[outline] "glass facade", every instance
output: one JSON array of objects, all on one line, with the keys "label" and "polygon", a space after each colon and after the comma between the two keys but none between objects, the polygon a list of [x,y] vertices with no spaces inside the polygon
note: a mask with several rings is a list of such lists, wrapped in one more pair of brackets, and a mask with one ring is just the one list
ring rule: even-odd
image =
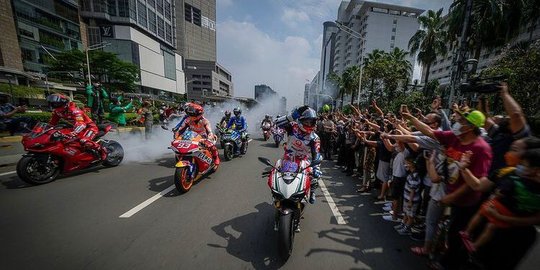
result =
[{"label": "glass facade", "polygon": [[[175,36],[174,11],[174,2],[171,0],[81,0],[81,9],[83,17],[92,17],[92,13],[102,13],[107,14],[110,21],[114,24],[116,17],[128,18],[131,23],[135,24],[155,37],[174,47],[176,42]],[[193,20],[195,24],[201,25],[201,15],[199,9],[194,8],[189,10],[189,17]],[[34,1],[54,1],[52,0],[31,0]],[[125,23],[125,19],[119,22]]]},{"label": "glass facade", "polygon": [[176,80],[176,73],[175,62],[175,58],[174,54],[171,53],[166,51],[163,51],[164,61],[164,71],[165,77],[169,79]]},{"label": "glass facade", "polygon": [[48,61],[50,57],[46,50],[53,54],[65,50],[78,49],[82,48],[81,36],[78,15],[78,7],[74,2],[70,2],[49,0],[19,0],[13,2],[14,15],[16,18],[16,24],[22,55],[24,70],[33,72],[44,73],[47,69]]}]

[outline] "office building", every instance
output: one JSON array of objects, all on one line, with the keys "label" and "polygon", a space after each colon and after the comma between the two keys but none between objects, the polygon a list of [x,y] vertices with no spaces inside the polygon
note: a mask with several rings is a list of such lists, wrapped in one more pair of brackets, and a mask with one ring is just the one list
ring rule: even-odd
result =
[{"label": "office building", "polygon": [[254,89],[254,94],[255,100],[260,102],[261,101],[265,99],[277,97],[277,93],[270,87],[264,84],[260,84],[262,85],[256,85]]},{"label": "office building", "polygon": [[89,46],[104,43],[111,44],[103,48],[103,50],[116,53],[120,59],[138,65],[140,70],[139,92],[150,94],[160,99],[172,101],[176,95],[185,93],[185,76],[182,68],[183,58],[175,52],[176,40],[175,1],[168,0],[81,0],[81,14],[87,34]]},{"label": "office building", "polygon": [[187,59],[185,60],[186,66],[186,78],[188,78],[187,84],[188,92],[188,99],[191,100],[206,101],[227,99],[233,97],[233,86],[231,73],[222,66],[215,62],[211,61],[191,60]]}]

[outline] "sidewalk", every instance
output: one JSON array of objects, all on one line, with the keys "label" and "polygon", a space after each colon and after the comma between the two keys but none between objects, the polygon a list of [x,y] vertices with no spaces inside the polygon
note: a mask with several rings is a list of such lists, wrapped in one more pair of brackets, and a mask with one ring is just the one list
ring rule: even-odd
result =
[{"label": "sidewalk", "polygon": [[[4,137],[0,137],[0,167],[4,166],[15,165],[19,161],[21,157],[25,152],[23,147],[21,143],[22,136],[6,136]],[[127,127],[123,128],[118,128],[118,133],[140,133],[144,136],[144,127]],[[113,134],[116,133],[114,129],[110,132]]]}]

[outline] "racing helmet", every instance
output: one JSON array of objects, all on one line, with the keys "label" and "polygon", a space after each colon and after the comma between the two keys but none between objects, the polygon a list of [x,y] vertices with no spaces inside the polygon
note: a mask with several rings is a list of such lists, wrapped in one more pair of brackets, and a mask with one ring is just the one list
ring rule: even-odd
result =
[{"label": "racing helmet", "polygon": [[196,120],[200,120],[202,117],[204,112],[204,108],[201,106],[197,104],[193,103],[189,103],[185,105],[186,111],[185,109],[186,113],[191,119]]},{"label": "racing helmet", "polygon": [[70,101],[69,98],[62,94],[55,93],[48,96],[47,99],[46,99],[50,107],[55,108],[65,107],[69,102]]},{"label": "racing helmet", "polygon": [[241,115],[242,111],[240,107],[235,107],[237,108],[234,108],[233,112],[236,117],[237,115],[237,117]]},{"label": "racing helmet", "polygon": [[315,111],[311,108],[308,108],[303,111],[298,119],[298,125],[301,130],[307,133],[312,133],[315,129],[316,125],[317,115]]}]

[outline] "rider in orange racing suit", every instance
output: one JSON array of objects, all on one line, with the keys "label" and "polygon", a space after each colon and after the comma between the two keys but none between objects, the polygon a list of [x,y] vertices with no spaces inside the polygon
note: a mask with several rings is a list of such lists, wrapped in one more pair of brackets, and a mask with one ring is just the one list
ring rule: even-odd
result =
[{"label": "rider in orange racing suit", "polygon": [[208,139],[203,141],[205,147],[211,151],[214,162],[216,167],[220,164],[220,160],[217,148],[209,139],[215,140],[216,138],[212,132],[210,122],[203,116],[204,112],[204,108],[198,104],[192,103],[188,103],[185,105],[186,117],[180,121],[180,122],[172,131],[178,134],[181,134],[189,127],[190,130]]},{"label": "rider in orange racing suit", "polygon": [[49,122],[50,125],[57,125],[60,120],[64,120],[73,125],[73,130],[69,135],[74,138],[76,137],[84,148],[103,160],[105,160],[107,156],[106,150],[99,144],[92,140],[98,135],[98,127],[89,117],[72,102],[69,101],[69,98],[61,94],[52,94],[47,97],[48,105],[53,108],[52,116]]}]

